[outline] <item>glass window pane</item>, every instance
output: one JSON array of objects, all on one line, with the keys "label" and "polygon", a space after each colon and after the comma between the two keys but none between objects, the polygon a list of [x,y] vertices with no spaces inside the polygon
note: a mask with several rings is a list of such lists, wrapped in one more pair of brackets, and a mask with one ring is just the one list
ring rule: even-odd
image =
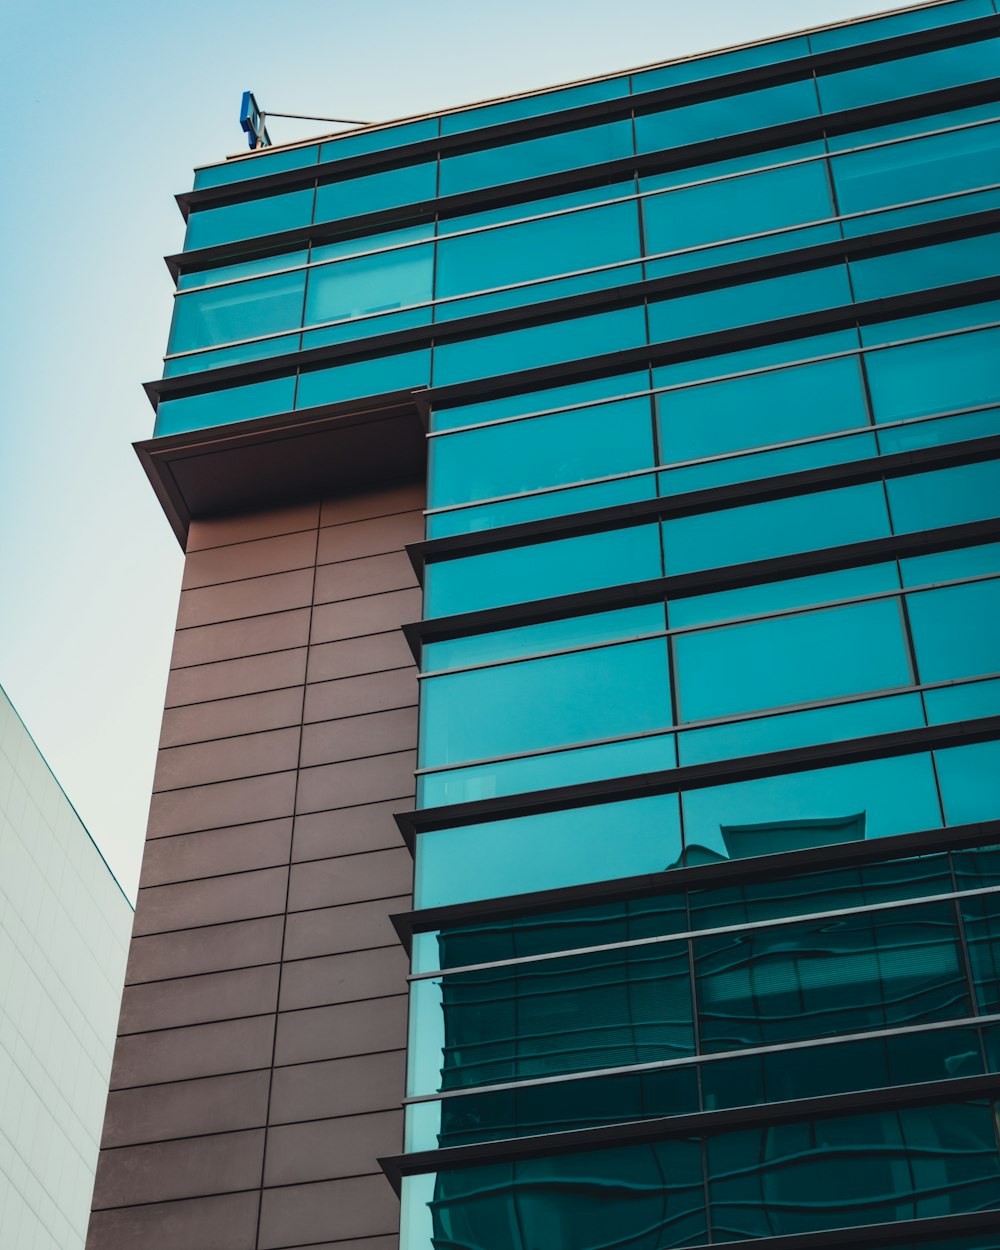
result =
[{"label": "glass window pane", "polygon": [[669,667],[666,640],[659,638],[434,677],[421,683],[421,766],[428,767],[664,728],[671,724]]},{"label": "glass window pane", "polygon": [[422,648],[422,669],[426,672],[534,654],[594,642],[608,641],[662,631],[666,622],[663,603],[652,603],[635,607],[574,617],[424,644]]},{"label": "glass window pane", "polygon": [[175,300],[168,352],[180,352],[217,343],[227,343],[296,327],[301,324],[303,294],[305,286],[305,269],[246,282],[239,282],[178,295]]},{"label": "glass window pane", "polygon": [[578,212],[572,212],[518,224],[439,240],[436,294],[438,298],[527,281],[541,277],[633,259],[640,255],[637,205],[634,201]]},{"label": "glass window pane", "polygon": [[1000,332],[1000,328],[953,336],[870,352],[864,358],[876,420],[882,422],[899,420],[980,405],[1000,402]]},{"label": "glass window pane", "polygon": [[1000,543],[983,543],[972,546],[957,548],[927,555],[905,558],[900,563],[904,585],[916,586],[977,576],[981,574],[1000,573]]},{"label": "glass window pane", "polygon": [[900,585],[899,576],[894,563],[884,563],[784,580],[670,601],[669,616],[671,626],[678,627],[702,624],[855,597],[897,589]]},{"label": "glass window pane", "polygon": [[839,545],[889,535],[889,525],[882,485],[877,482],[855,486],[672,519],[663,522],[667,572],[673,574],[739,563]]},{"label": "glass window pane", "polygon": [[995,77],[1000,39],[985,39],[977,42],[954,46],[842,71],[818,74],[818,90],[824,112],[855,108],[869,104],[942,89],[964,83]]},{"label": "glass window pane", "polygon": [[766,445],[869,424],[863,383],[857,358],[851,357],[714,382],[661,394],[656,398],[662,463],[695,459],[744,448]]},{"label": "glass window pane", "polygon": [[676,636],[674,642],[678,676],[678,696],[684,720],[706,719],[768,707],[815,701],[870,690],[889,689],[910,684],[911,678],[899,602],[893,599],[777,618]]},{"label": "glass window pane", "polygon": [[992,460],[932,472],[889,479],[886,484],[894,532],[905,533],[994,517],[1000,504],[1000,460]]},{"label": "glass window pane", "polygon": [[164,399],[158,404],[155,432],[156,437],[246,420],[290,410],[293,405],[295,390],[295,377],[290,375],[266,381],[212,391],[176,399]]},{"label": "glass window pane", "polygon": [[897,36],[909,31],[924,30],[990,15],[995,11],[990,8],[990,0],[955,0],[955,2],[923,7],[914,12],[901,12],[873,20],[855,22],[829,30],[814,32],[809,35],[810,48],[816,53]]},{"label": "glass window pane", "polygon": [[677,762],[674,735],[667,733],[507,760],[454,768],[421,775],[418,779],[417,796],[419,806],[445,805],[617,777],[663,771],[676,767]]},{"label": "glass window pane", "polygon": [[982,186],[994,180],[989,174],[990,168],[999,170],[1000,125],[994,124],[917,139],[837,157],[830,162],[841,212],[852,213]]},{"label": "glass window pane", "polygon": [[441,119],[442,134],[456,134],[521,118],[540,116],[589,103],[622,97],[629,94],[629,80],[627,76],[602,80],[560,90],[544,92],[501,102],[444,114]]},{"label": "glass window pane", "polygon": [[686,848],[687,863],[712,862],[875,838],[940,826],[941,818],[930,754],[919,754],[838,766],[691,791],[683,795]]},{"label": "glass window pane", "polygon": [[441,163],[439,195],[444,196],[531,178],[587,165],[599,164],[631,156],[633,152],[631,120],[624,119],[443,157]]},{"label": "glass window pane", "polygon": [[[834,212],[824,162],[814,161],[806,163],[699,185],[644,198],[642,204],[648,254],[670,251],[718,240],[772,230],[789,224],[824,219]],[[771,248],[782,246],[778,240],[770,240]]]},{"label": "glass window pane", "polygon": [[195,189],[225,185],[290,169],[303,168],[316,163],[319,156],[319,146],[314,144],[308,146],[292,148],[277,152],[259,152],[217,165],[202,168],[195,171],[194,184]]},{"label": "glass window pane", "polygon": [[433,294],[433,244],[402,248],[316,267],[310,270],[305,315],[307,326],[373,313],[430,301]]},{"label": "glass window pane", "polygon": [[437,162],[432,162],[395,168],[356,177],[321,183],[317,188],[314,220],[318,223],[343,218],[348,218],[383,209],[406,205],[420,205],[435,198]]},{"label": "glass window pane", "polygon": [[644,309],[639,305],[553,322],[549,322],[479,337],[436,343],[434,355],[434,385],[439,386],[612,352],[642,345],[646,342]]},{"label": "glass window pane", "polygon": [[809,45],[805,36],[771,41],[716,54],[689,57],[632,75],[632,87],[634,94],[677,84],[699,81],[761,65],[770,65],[809,55]]},{"label": "glass window pane", "polygon": [[635,119],[637,149],[640,153],[673,148],[744,131],[754,130],[818,114],[819,109],[813,80],[805,78],[736,95],[728,95],[660,111],[640,114]]},{"label": "glass window pane", "polygon": [[1000,772],[1000,740],[939,750],[935,754],[943,801],[948,824],[953,825],[995,820],[1000,816],[1000,787],[997,782]]},{"label": "glass window pane", "polygon": [[306,264],[309,258],[308,250],[304,249],[293,252],[284,252],[216,267],[189,271],[179,274],[177,281],[177,289],[185,291],[218,282],[264,274],[279,270],[292,269]]},{"label": "glass window pane", "polygon": [[364,153],[386,150],[403,145],[436,138],[439,133],[439,118],[432,117],[398,125],[382,126],[344,133],[321,144],[320,157],[321,162],[338,160]]},{"label": "glass window pane", "polygon": [[423,908],[598,881],[663,870],[678,864],[681,855],[678,796],[662,795],[624,802],[589,806],[462,827],[420,833],[415,878],[415,906]]},{"label": "glass window pane", "polygon": [[654,301],[649,304],[649,333],[651,342],[669,341],[851,303],[853,298],[845,264],[839,264],[818,269],[806,270],[772,278],[723,286],[692,294]]},{"label": "glass window pane", "polygon": [[596,533],[432,563],[426,567],[424,608],[425,616],[441,616],[514,602],[527,602],[596,587],[654,578],[663,574],[657,526],[650,524]]},{"label": "glass window pane", "polygon": [[311,186],[300,190],[256,198],[234,204],[192,212],[188,220],[184,247],[186,251],[296,228],[308,225],[312,218],[314,191]]},{"label": "glass window pane", "polygon": [[999,579],[909,595],[906,600],[921,681],[928,682],[1000,672],[1000,583]]},{"label": "glass window pane", "polygon": [[694,943],[700,1045],[706,1051],[721,1051],[956,1018],[969,1015],[970,1007],[953,908],[943,903],[841,916],[833,923],[823,920],[696,939]]},{"label": "glass window pane", "polygon": [[628,400],[456,434],[430,439],[429,502],[434,507],[648,468],[655,464],[651,413],[649,399]]},{"label": "glass window pane", "polygon": [[425,349],[394,355],[347,361],[329,368],[301,373],[296,399],[296,408],[304,408],[428,385],[430,366],[430,349]]},{"label": "glass window pane", "polygon": [[649,384],[648,370],[641,370],[622,375],[606,376],[546,389],[509,395],[474,403],[434,408],[431,417],[431,429],[435,431],[460,428],[473,424],[532,413],[607,398],[614,398],[648,390]]},{"label": "glass window pane", "polygon": [[921,727],[926,723],[920,696],[916,693],[877,698],[754,718],[689,730],[678,734],[679,761],[683,766],[778,751]]},{"label": "glass window pane", "polygon": [[929,246],[853,260],[850,265],[856,300],[862,301],[984,278],[1000,271],[1000,233],[970,237]]}]

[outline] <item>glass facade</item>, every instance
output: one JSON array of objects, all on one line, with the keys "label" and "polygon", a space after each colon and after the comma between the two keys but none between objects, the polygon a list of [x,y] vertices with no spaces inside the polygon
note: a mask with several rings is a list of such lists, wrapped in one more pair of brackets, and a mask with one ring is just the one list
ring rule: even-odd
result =
[{"label": "glass facade", "polygon": [[[423,577],[423,618],[412,626],[421,684],[416,810],[404,816],[415,859],[409,1028],[406,1153],[385,1166],[402,1183],[404,1250],[661,1249],[824,1233],[823,1245],[987,1250],[968,1219],[1000,1207],[1000,865],[1000,11],[992,0],[953,1],[201,169],[191,197],[164,379],[155,384],[158,435],[174,435],[418,389],[428,402],[426,535],[411,551]],[[892,1245],[873,1226],[900,1225]]]},{"label": "glass facade", "polygon": [[0,1245],[58,1250],[84,1246],[132,918],[131,906],[4,693],[0,689],[0,973],[4,982],[0,1003]]}]

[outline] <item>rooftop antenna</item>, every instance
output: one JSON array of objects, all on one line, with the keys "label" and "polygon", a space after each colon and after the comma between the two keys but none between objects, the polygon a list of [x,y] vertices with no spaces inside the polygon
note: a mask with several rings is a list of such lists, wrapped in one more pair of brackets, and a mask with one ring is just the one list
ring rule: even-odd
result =
[{"label": "rooftop antenna", "polygon": [[250,91],[244,91],[242,98],[240,116],[241,127],[247,135],[249,149],[256,150],[272,146],[272,141],[267,130],[266,121],[267,117],[275,117],[299,120],[309,120],[356,126],[368,125],[368,122],[350,119],[323,117],[275,112],[266,112],[258,106],[254,94]]}]

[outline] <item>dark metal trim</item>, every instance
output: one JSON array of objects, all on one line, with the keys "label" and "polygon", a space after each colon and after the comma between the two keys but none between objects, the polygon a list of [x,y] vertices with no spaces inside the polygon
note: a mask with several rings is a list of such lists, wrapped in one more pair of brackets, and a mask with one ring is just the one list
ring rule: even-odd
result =
[{"label": "dark metal trim", "polygon": [[186,545],[188,529],[193,518],[172,469],[174,463],[192,458],[218,454],[321,433],[325,431],[371,423],[414,412],[426,429],[429,412],[425,392],[398,391],[369,398],[344,402],[298,413],[287,413],[138,441],[133,447],[174,532],[183,549]]},{"label": "dark metal trim", "polygon": [[1000,1074],[989,1074],[941,1081],[802,1099],[796,1101],[689,1114],[461,1146],[379,1158],[379,1164],[398,1193],[404,1176],[586,1151],[599,1148],[614,1148],[749,1127],[767,1126],[883,1108],[887,1109],[988,1097],[1000,1093]]},{"label": "dark metal trim", "polygon": [[855,865],[874,860],[893,860],[931,852],[971,847],[1000,841],[1000,819],[992,821],[930,829],[863,842],[838,844],[715,864],[693,866],[630,877],[393,914],[389,917],[406,952],[411,953],[413,934],[444,928],[459,927],[483,921],[522,917],[595,904],[632,900],[662,894],[681,893],[688,889],[771,879],[779,876]]},{"label": "dark metal trim", "polygon": [[[501,327],[541,324],[570,313],[630,306],[649,298],[677,293],[692,294],[766,277],[778,277],[821,265],[901,250],[925,240],[948,240],[985,232],[1000,223],[1000,208],[966,215],[919,223],[845,239],[833,240],[792,251],[782,251],[734,261],[708,269],[699,269],[477,314],[443,323],[435,322],[367,337],[149,381],[143,385],[151,402],[180,393],[196,393],[249,379],[284,374],[297,367],[319,366],[345,357],[360,358],[385,354],[388,349],[460,340]],[[781,321],[805,322],[814,317],[828,318],[849,307],[855,310],[855,317],[878,311],[883,305],[905,297],[860,302]],[[671,356],[679,345],[730,340],[735,332],[727,329],[664,345]],[[1000,279],[988,278],[914,294],[933,300],[938,291],[984,286],[991,291]],[[437,398],[461,397],[469,382],[435,389]],[[611,355],[616,357],[654,354],[648,344]],[[301,327],[287,332],[294,335],[309,332]],[[472,384],[481,390],[482,382],[478,379]],[[546,367],[565,369],[565,365]]]},{"label": "dark metal trim", "polygon": [[[510,138],[561,131],[576,124],[620,117],[655,106],[688,103],[730,95],[740,88],[788,81],[830,68],[840,69],[897,59],[919,48],[957,45],[977,41],[991,30],[1000,28],[1000,17],[987,16],[803,56],[664,87],[510,121],[449,135],[442,135],[369,153],[316,163],[230,183],[178,193],[175,199],[186,221],[191,210],[215,206],[323,178],[367,170],[374,167],[407,164],[433,154],[460,149],[474,150]],[[653,65],[603,77],[614,79],[661,68]],[[315,143],[336,142],[335,136],[320,136]],[[466,111],[461,108],[438,116]]]},{"label": "dark metal trim", "polygon": [[808,572],[833,571],[896,556],[929,553],[963,545],[977,545],[1000,536],[1000,519],[991,519],[898,535],[892,535],[833,547],[620,585],[572,593],[534,602],[514,604],[406,623],[402,628],[416,660],[420,661],[422,644],[493,629],[552,620],[566,615],[581,614],[643,603],[659,597],[680,598],[778,580]]},{"label": "dark metal trim", "polygon": [[394,815],[407,847],[414,850],[416,835],[431,829],[445,829],[468,824],[483,823],[568,808],[612,802],[782,774],[989,740],[1000,735],[1000,715],[942,725],[924,726],[879,735],[803,747],[628,776],[586,782],[520,794],[476,800],[448,806],[422,808]]}]

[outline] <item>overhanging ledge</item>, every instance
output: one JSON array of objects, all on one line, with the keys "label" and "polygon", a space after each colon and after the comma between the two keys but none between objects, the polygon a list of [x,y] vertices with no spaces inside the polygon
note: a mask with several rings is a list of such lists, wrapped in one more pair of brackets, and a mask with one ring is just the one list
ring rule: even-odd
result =
[{"label": "overhanging ledge", "polygon": [[423,389],[390,393],[310,410],[308,414],[290,413],[140,441],[133,445],[182,548],[186,545],[191,520],[282,504],[311,496],[327,496],[422,477],[426,456],[427,404]]}]

